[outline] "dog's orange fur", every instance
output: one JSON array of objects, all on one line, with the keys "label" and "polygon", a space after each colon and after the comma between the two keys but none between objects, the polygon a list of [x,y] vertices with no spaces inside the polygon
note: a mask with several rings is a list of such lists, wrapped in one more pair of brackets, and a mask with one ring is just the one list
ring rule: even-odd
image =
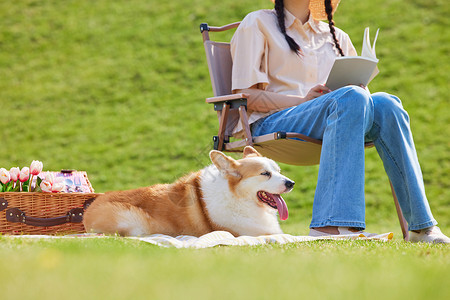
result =
[{"label": "dog's orange fur", "polygon": [[[159,184],[134,190],[110,192],[98,197],[85,212],[83,221],[87,232],[98,232],[110,234],[118,234],[126,236],[135,235],[145,235],[159,233],[174,236],[182,235],[201,236],[212,231],[223,230],[230,232],[235,236],[239,236],[233,229],[218,225],[212,221],[204,202],[202,193],[201,178],[202,170],[185,176],[171,184]],[[242,179],[257,175],[264,171],[261,164],[251,160],[236,160],[228,157],[219,152],[211,156],[211,161],[225,170],[229,189],[235,196],[233,197],[239,198],[236,188]],[[243,158],[261,156],[253,147],[245,147]],[[263,209],[266,205],[258,200],[257,205]]]},{"label": "dog's orange fur", "polygon": [[215,224],[210,220],[202,198],[199,182],[199,172],[195,172],[181,178],[173,184],[158,184],[153,186],[141,188],[133,190],[110,192],[100,196],[93,202],[87,210],[84,216],[84,224],[87,231],[93,231],[111,234],[117,233],[121,235],[136,235],[126,228],[118,229],[118,213],[128,210],[132,211],[142,220],[142,224],[145,224],[145,230],[147,234],[154,233],[159,233],[174,236],[183,234],[195,236],[200,236],[216,230],[224,230],[234,233],[231,229],[221,227]]}]

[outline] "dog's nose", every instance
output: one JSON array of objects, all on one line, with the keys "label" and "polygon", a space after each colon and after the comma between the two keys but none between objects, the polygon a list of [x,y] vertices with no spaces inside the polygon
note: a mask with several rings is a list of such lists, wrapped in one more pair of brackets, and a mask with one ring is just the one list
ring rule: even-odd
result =
[{"label": "dog's nose", "polygon": [[286,180],[285,183],[286,188],[291,189],[292,189],[295,184],[295,182],[290,180]]}]

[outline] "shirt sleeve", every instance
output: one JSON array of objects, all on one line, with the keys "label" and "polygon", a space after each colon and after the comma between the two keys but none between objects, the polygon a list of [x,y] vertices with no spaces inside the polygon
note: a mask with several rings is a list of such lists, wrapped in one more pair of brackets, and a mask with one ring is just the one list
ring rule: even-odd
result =
[{"label": "shirt sleeve", "polygon": [[231,45],[230,49],[233,62],[232,73],[232,88],[233,92],[238,89],[245,89],[262,82],[264,88],[269,83],[266,69],[265,58],[267,46],[266,39],[259,29],[256,23],[248,22],[244,19],[236,31],[231,41]]}]

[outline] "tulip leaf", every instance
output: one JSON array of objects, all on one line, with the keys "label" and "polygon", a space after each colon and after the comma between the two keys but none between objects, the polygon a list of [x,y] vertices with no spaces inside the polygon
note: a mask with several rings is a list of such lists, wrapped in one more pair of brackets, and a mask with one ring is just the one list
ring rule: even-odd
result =
[{"label": "tulip leaf", "polygon": [[30,182],[30,179],[26,180],[28,181],[23,182],[22,186],[22,190],[23,192],[27,192],[30,190],[28,190]]},{"label": "tulip leaf", "polygon": [[42,192],[41,187],[40,189],[40,185],[42,181],[42,180],[38,175],[36,178],[36,185],[33,190],[33,192]]},{"label": "tulip leaf", "polygon": [[13,181],[10,181],[6,186],[6,192],[10,192],[12,191],[14,186],[13,185]]},{"label": "tulip leaf", "polygon": [[13,192],[19,192],[20,190],[20,181],[17,181],[16,186],[12,191]]},{"label": "tulip leaf", "polygon": [[37,185],[40,186],[40,185],[43,180],[38,176],[37,179]]}]

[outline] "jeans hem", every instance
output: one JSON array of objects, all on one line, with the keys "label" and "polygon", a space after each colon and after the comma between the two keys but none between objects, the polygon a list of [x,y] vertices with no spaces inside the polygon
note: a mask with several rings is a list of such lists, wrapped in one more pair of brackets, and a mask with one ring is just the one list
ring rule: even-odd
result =
[{"label": "jeans hem", "polygon": [[412,225],[408,226],[408,229],[409,231],[414,230],[419,230],[427,228],[438,224],[436,220],[433,219],[433,220],[423,223],[415,225]]},{"label": "jeans hem", "polygon": [[312,223],[310,224],[310,228],[324,227],[328,226],[345,227],[352,227],[361,229],[365,229],[365,227],[366,227],[364,222],[344,221],[325,221],[327,222],[316,223]]}]

